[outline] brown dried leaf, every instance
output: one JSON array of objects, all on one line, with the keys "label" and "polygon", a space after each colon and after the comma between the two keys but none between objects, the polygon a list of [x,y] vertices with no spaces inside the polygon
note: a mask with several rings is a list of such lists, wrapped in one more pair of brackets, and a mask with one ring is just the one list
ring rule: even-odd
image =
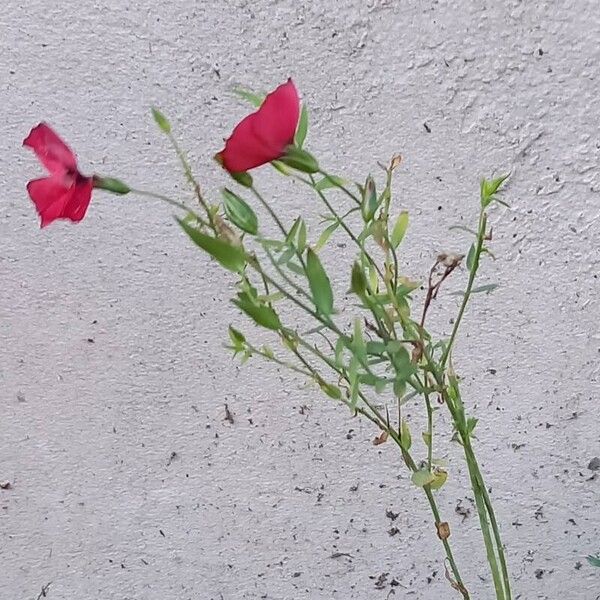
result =
[{"label": "brown dried leaf", "polygon": [[372,442],[374,446],[378,446],[386,442],[388,438],[389,435],[387,431],[382,431],[379,435],[374,438]]}]

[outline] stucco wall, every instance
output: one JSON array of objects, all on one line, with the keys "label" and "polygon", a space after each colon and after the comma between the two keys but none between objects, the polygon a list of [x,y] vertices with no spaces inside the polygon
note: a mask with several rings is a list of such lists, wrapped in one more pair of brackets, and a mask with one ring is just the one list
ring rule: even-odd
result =
[{"label": "stucco wall", "polygon": [[[446,227],[475,219],[479,177],[510,169],[513,175],[505,197],[512,207],[493,212],[496,261],[486,261],[484,279],[502,284],[493,295],[477,297],[454,356],[470,406],[481,419],[478,448],[496,499],[519,599],[592,600],[600,594],[600,578],[582,557],[599,550],[599,481],[586,466],[599,452],[598,384],[600,339],[598,302],[600,154],[598,89],[600,20],[597,2],[361,1],[84,1],[4,0],[0,20],[0,101],[3,129],[0,139],[0,480],[12,484],[0,493],[0,599],[35,600],[47,583],[50,600],[324,599],[453,598],[443,574],[443,557],[418,490],[411,485],[392,445],[372,446],[373,427],[350,416],[295,378],[259,363],[241,369],[222,347],[227,323],[244,321],[214,290],[231,289],[232,279],[194,250],[172,222],[170,210],[154,202],[97,195],[86,220],[76,227],[60,223],[41,232],[23,186],[38,170],[34,157],[19,147],[32,124],[48,119],[78,152],[83,170],[117,175],[140,186],[175,194],[186,189],[172,154],[147,114],[152,103],[165,109],[210,194],[227,180],[210,158],[245,107],[229,93],[235,84],[266,90],[293,74],[312,113],[310,148],[331,171],[360,178],[398,150],[406,157],[397,185],[398,206],[410,210],[413,221],[403,257],[408,275],[423,276],[437,251],[466,249],[468,238]],[[473,510],[463,520],[454,507],[471,505],[452,449],[451,480],[438,499],[452,525],[457,555],[477,600],[492,598]],[[287,188],[266,170],[256,176],[266,193],[275,194],[287,219],[314,208],[297,187]],[[457,300],[447,296],[436,305],[440,331],[446,331]],[[225,421],[225,402],[234,415],[234,424]]]}]

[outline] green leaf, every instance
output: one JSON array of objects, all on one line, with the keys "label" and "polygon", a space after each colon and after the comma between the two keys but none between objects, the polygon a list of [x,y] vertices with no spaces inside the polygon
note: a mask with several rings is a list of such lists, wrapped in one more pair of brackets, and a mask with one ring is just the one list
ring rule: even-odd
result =
[{"label": "green leaf", "polygon": [[333,293],[329,279],[317,255],[310,247],[307,252],[306,274],[307,276],[314,303],[319,313],[326,316],[332,314],[333,310]]},{"label": "green leaf", "polygon": [[474,230],[465,226],[461,225],[453,225],[448,228],[450,230],[458,230],[466,232],[476,237],[477,237],[478,233]]},{"label": "green leaf", "polygon": [[467,257],[466,263],[467,269],[471,272],[473,268],[474,264],[476,250],[476,246],[474,242],[470,248]]},{"label": "green leaf", "polygon": [[332,188],[338,188],[345,185],[348,182],[342,178],[334,175],[326,175],[320,181],[316,183],[315,188],[316,190],[321,191]]},{"label": "green leaf", "polygon": [[359,360],[359,362],[363,362],[366,358],[367,351],[362,331],[360,318],[356,318],[354,321],[352,343],[351,348],[355,355]]},{"label": "green leaf", "polygon": [[238,96],[249,103],[256,108],[260,107],[263,102],[265,98],[265,94],[260,94],[249,91],[242,88],[237,88],[233,91]]},{"label": "green leaf", "polygon": [[236,329],[230,325],[228,331],[230,339],[233,345],[229,347],[234,351],[234,356],[241,352],[245,351],[246,345],[246,340],[243,334]]},{"label": "green leaf", "polygon": [[414,472],[412,475],[411,479],[414,484],[419,487],[423,487],[430,484],[435,480],[435,476],[427,469],[421,469]]},{"label": "green leaf", "polygon": [[409,427],[407,422],[404,418],[402,421],[400,435],[400,440],[402,448],[407,451],[411,449],[412,443],[412,439]]},{"label": "green leaf", "polygon": [[401,399],[404,395],[406,391],[406,380],[402,378],[397,378],[394,380],[393,389],[394,393],[397,399]]},{"label": "green leaf", "polygon": [[295,136],[295,145],[300,148],[302,148],[308,132],[308,111],[305,105],[303,105],[301,111],[297,130]]},{"label": "green leaf", "polygon": [[415,365],[411,362],[411,357],[406,347],[402,345],[397,350],[393,350],[392,347],[388,346],[388,350],[391,356],[390,357],[398,378],[406,381],[413,375],[416,370]]},{"label": "green leaf", "polygon": [[258,220],[256,215],[252,208],[238,195],[226,188],[221,191],[225,202],[224,203],[225,212],[230,221],[242,230],[252,235],[256,235],[258,228]]},{"label": "green leaf", "polygon": [[162,132],[166,134],[171,134],[171,126],[169,122],[162,112],[156,108],[152,106],[151,110],[154,120]]},{"label": "green leaf", "polygon": [[240,332],[232,326],[230,325],[228,330],[229,336],[231,340],[234,345],[240,344],[241,345],[245,344],[246,340],[245,336]]},{"label": "green leaf", "polygon": [[343,397],[340,389],[336,386],[323,381],[320,381],[319,385],[323,392],[332,399],[339,400]]},{"label": "green leaf", "polygon": [[314,247],[314,251],[318,252],[326,245],[329,240],[331,236],[339,226],[339,222],[335,221],[326,227],[320,236],[317,242]]},{"label": "green leaf", "polygon": [[233,303],[256,323],[261,326],[273,330],[280,330],[282,325],[276,312],[270,306],[254,301],[247,293],[243,292],[238,294],[237,298],[233,300]]},{"label": "green leaf", "polygon": [[367,286],[367,281],[363,270],[359,263],[355,262],[352,268],[351,277],[351,291],[360,297],[361,297],[365,294]]},{"label": "green leaf", "polygon": [[510,175],[509,173],[491,180],[482,179],[480,187],[481,205],[484,209],[495,199],[494,195],[496,194],[502,185]]},{"label": "green leaf", "polygon": [[470,435],[474,431],[476,426],[478,422],[478,419],[474,417],[469,417],[467,420],[466,424],[467,428],[467,433]]},{"label": "green leaf", "polygon": [[495,283],[490,283],[492,284],[487,284],[476,287],[471,290],[471,293],[490,293],[499,287],[499,284]]},{"label": "green leaf", "polygon": [[295,146],[288,146],[284,155],[280,158],[280,162],[294,169],[311,174],[319,171],[319,166],[317,161],[311,154],[304,150]]},{"label": "green leaf", "polygon": [[[480,293],[490,293],[499,287],[499,284],[495,283],[490,283],[492,284],[487,284],[476,287],[471,290],[471,294]],[[463,291],[455,291],[448,295],[455,296],[464,296],[465,292]]]},{"label": "green leaf", "polygon": [[406,233],[408,227],[409,221],[409,215],[407,211],[402,211],[397,219],[391,234],[390,242],[395,249],[399,246],[403,239]]},{"label": "green leaf", "polygon": [[422,437],[425,444],[428,448],[431,444],[431,434],[428,432],[422,432]]},{"label": "green leaf", "polygon": [[305,222],[302,219],[299,227],[298,236],[297,246],[299,253],[303,253],[306,248],[307,240],[307,230]]},{"label": "green leaf", "polygon": [[367,354],[374,356],[382,356],[386,351],[386,344],[382,342],[378,341],[368,341],[366,344],[366,350]]},{"label": "green leaf", "polygon": [[211,237],[190,226],[181,219],[177,218],[177,221],[194,243],[210,255],[225,268],[238,273],[242,272],[246,264],[246,256],[242,247],[234,246],[220,239]]},{"label": "green leaf", "polygon": [[287,268],[289,269],[296,274],[300,276],[304,276],[305,272],[303,268],[298,264],[292,260],[291,260],[286,263]]},{"label": "green leaf", "polygon": [[600,555],[590,555],[586,557],[586,558],[589,564],[595,567],[600,567]]},{"label": "green leaf", "polygon": [[335,345],[335,364],[339,367],[343,366],[343,360],[344,352],[347,346],[347,342],[344,337],[339,337]]},{"label": "green leaf", "polygon": [[291,244],[295,244],[297,234],[302,222],[302,218],[299,216],[294,222],[288,233],[286,238],[286,242],[291,245]]}]

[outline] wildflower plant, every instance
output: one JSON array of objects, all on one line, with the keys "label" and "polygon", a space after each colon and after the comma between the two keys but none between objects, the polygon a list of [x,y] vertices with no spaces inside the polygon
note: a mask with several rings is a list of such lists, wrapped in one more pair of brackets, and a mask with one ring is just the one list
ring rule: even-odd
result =
[{"label": "wildflower plant", "polygon": [[[474,239],[463,255],[439,254],[423,283],[413,281],[402,274],[399,254],[409,223],[409,213],[395,209],[393,201],[393,175],[402,163],[400,155],[381,166],[382,173],[354,183],[328,171],[304,148],[309,124],[307,109],[301,106],[295,85],[290,79],[265,97],[242,91],[241,95],[257,109],[238,124],[215,159],[231,178],[218,201],[206,197],[172,131],[170,123],[160,111],[152,109],[154,120],[173,145],[195,198],[192,205],[153,191],[137,190],[117,179],[99,176],[85,177],[78,172],[75,156],[49,126],[42,124],[34,128],[23,144],[33,149],[50,173],[48,178],[30,182],[28,189],[44,227],[57,219],[82,220],[95,188],[119,194],[139,194],[165,201],[177,209],[179,226],[198,248],[230,272],[237,285],[232,301],[244,318],[270,333],[272,345],[257,344],[242,324],[228,327],[228,349],[244,362],[258,357],[298,373],[319,388],[327,398],[373,424],[376,444],[394,443],[414,485],[421,489],[445,557],[446,577],[458,595],[466,599],[480,597],[473,574],[467,578],[453,555],[451,530],[437,503],[449,475],[443,463],[436,459],[434,449],[454,442],[461,445],[478,516],[496,600],[512,600],[511,587],[504,547],[491,498],[475,452],[477,418],[463,399],[459,376],[451,359],[466,310],[478,289],[476,281],[480,266],[490,251],[492,238],[487,216],[499,202],[505,176],[481,180],[476,228],[467,230]],[[286,179],[298,181],[318,202],[326,217],[320,230],[310,230],[301,215],[290,223],[277,212],[276,204],[263,196],[249,171],[269,163]],[[428,314],[448,278],[465,272],[467,281],[449,336],[438,335],[428,327]],[[321,252],[334,234],[347,236],[354,261],[343,290],[334,290]],[[406,417],[407,407],[423,410],[424,432]],[[447,411],[453,430],[435,427],[439,411]],[[273,223],[265,228],[258,215],[267,217]],[[278,232],[275,236],[264,233],[272,226]]]}]

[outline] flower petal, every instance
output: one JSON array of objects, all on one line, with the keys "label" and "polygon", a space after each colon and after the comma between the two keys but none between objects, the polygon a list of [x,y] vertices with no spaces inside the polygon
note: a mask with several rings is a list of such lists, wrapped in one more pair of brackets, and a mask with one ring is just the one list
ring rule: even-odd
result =
[{"label": "flower petal", "polygon": [[84,217],[90,202],[93,182],[91,178],[80,178],[70,185],[66,185],[63,179],[55,177],[49,177],[30,181],[27,186],[28,192],[41,218],[41,228],[45,227],[57,219],[69,219],[74,222],[78,222]]},{"label": "flower petal", "polygon": [[32,148],[38,158],[50,173],[54,175],[60,175],[77,170],[77,163],[76,158],[73,152],[53,130],[46,123],[41,123],[33,128],[27,138],[24,140],[23,145]]},{"label": "flower petal", "polygon": [[93,186],[93,178],[78,176],[71,195],[65,207],[64,213],[63,217],[69,219],[73,222],[80,222],[84,217],[90,204]]},{"label": "flower petal", "polygon": [[268,95],[258,110],[244,118],[234,129],[232,135],[226,142],[225,147],[219,155],[223,165],[229,172],[239,172],[246,171],[281,157],[288,145],[292,144],[298,123],[300,112],[298,92],[293,82],[290,78],[286,83],[281,85]]}]

